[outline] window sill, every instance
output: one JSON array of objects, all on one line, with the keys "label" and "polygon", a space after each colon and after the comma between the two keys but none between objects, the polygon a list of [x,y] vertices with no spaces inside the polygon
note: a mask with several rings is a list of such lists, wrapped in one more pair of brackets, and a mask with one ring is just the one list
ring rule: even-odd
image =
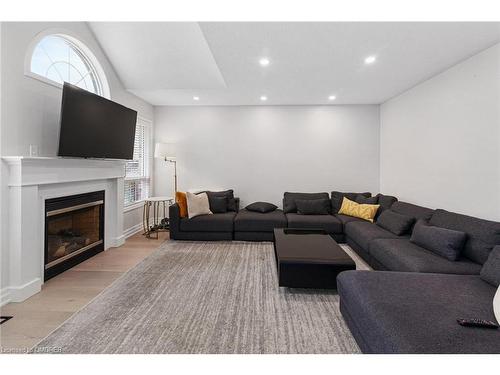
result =
[{"label": "window sill", "polygon": [[123,212],[127,212],[135,210],[143,207],[144,205],[144,200],[142,200],[137,202],[136,202],[128,206],[126,206],[124,207]]}]

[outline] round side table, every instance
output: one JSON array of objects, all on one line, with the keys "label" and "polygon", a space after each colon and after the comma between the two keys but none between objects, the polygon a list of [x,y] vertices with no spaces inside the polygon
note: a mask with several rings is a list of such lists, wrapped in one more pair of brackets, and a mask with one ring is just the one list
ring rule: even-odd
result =
[{"label": "round side table", "polygon": [[[175,200],[171,197],[151,197],[146,199],[145,198],[143,209],[143,234],[148,238],[153,238],[158,239],[158,233],[161,231],[169,231],[169,225],[167,215],[167,209]],[[151,236],[155,233],[155,237]]]}]

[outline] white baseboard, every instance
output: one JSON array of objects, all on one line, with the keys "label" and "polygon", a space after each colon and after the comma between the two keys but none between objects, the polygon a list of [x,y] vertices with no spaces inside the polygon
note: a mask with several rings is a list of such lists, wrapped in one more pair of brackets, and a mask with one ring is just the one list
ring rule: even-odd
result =
[{"label": "white baseboard", "polygon": [[10,295],[9,288],[2,288],[0,291],[0,307],[1,307],[7,304],[12,301],[11,300]]},{"label": "white baseboard", "polygon": [[123,236],[125,239],[130,237],[135,234],[142,231],[143,229],[143,224],[141,223],[139,223],[135,225],[125,230],[124,229]]},{"label": "white baseboard", "polygon": [[0,293],[0,305],[2,306],[10,302],[21,302],[36,294],[41,291],[42,281],[38,278],[37,278],[23,285],[19,286],[15,286],[3,288]]}]

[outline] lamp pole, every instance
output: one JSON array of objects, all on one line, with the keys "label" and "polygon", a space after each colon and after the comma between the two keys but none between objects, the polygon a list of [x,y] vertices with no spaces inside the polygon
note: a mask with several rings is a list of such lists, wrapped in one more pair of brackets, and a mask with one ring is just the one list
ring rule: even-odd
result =
[{"label": "lamp pole", "polygon": [[176,160],[174,159],[167,159],[167,157],[165,157],[165,161],[168,161],[174,164],[174,196],[176,192],[177,194],[177,177]]}]

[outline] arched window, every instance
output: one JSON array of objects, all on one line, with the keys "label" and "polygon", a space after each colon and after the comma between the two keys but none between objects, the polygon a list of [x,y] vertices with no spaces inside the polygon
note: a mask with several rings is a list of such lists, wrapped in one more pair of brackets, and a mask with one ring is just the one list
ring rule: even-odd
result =
[{"label": "arched window", "polygon": [[73,37],[61,34],[50,34],[39,39],[33,49],[31,56],[29,70],[30,75],[56,85],[61,85],[65,82],[67,82],[99,95],[109,97],[109,91],[104,74],[95,57],[83,44]]}]

